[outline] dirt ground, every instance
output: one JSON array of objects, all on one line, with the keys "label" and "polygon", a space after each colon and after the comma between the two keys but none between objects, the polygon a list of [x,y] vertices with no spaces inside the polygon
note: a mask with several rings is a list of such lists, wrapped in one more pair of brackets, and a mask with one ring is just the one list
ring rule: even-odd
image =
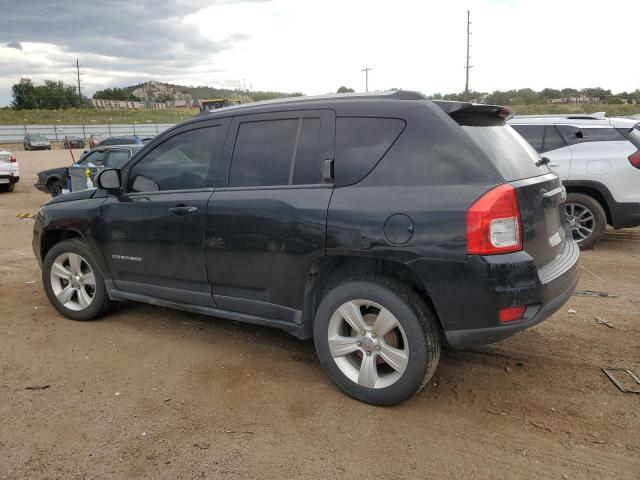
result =
[{"label": "dirt ground", "polygon": [[[640,479],[640,395],[620,392],[602,372],[601,367],[629,367],[640,374],[640,229],[611,232],[595,250],[582,253],[580,289],[617,293],[618,298],[573,297],[551,320],[492,346],[457,352],[445,352],[434,378],[424,391],[396,408],[373,407],[354,401],[337,390],[321,370],[311,342],[301,342],[280,331],[132,303],[95,322],[75,322],[62,318],[50,305],[43,292],[39,270],[31,249],[32,219],[18,220],[17,213],[34,212],[48,197],[32,188],[37,171],[68,163],[68,151],[17,152],[22,172],[21,190],[0,195],[0,479],[47,478],[207,478],[230,479],[263,478],[471,478]],[[26,386],[50,385],[44,390],[26,390]],[[614,328],[596,322],[596,317],[608,320]]]}]

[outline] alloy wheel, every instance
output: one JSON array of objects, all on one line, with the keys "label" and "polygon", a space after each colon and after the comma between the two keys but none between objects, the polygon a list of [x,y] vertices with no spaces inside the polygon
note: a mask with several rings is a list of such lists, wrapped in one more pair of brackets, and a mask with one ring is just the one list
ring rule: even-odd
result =
[{"label": "alloy wheel", "polygon": [[86,309],[94,300],[96,289],[96,282],[94,272],[86,260],[81,256],[75,253],[67,252],[59,255],[54,261],[51,267],[50,276],[51,286],[54,294],[59,302],[65,307],[71,310],[78,311]]},{"label": "alloy wheel", "polygon": [[574,240],[579,243],[580,243],[590,237],[593,233],[596,226],[595,216],[590,209],[583,205],[575,203],[567,203],[565,206],[566,210],[567,220],[571,228]]},{"label": "alloy wheel", "polygon": [[399,321],[389,310],[374,302],[366,300],[352,300],[340,306],[331,317],[328,327],[328,341],[331,354],[336,364],[344,375],[354,382],[364,387],[377,389],[388,387],[400,379],[407,367],[409,359],[409,345],[404,331]]}]

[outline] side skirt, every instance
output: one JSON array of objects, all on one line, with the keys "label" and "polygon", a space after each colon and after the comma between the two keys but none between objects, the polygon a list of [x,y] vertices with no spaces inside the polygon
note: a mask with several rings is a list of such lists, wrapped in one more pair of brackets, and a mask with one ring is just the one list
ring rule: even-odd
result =
[{"label": "side skirt", "polygon": [[236,312],[222,309],[168,300],[146,295],[119,290],[114,287],[112,281],[106,281],[107,292],[110,299],[117,301],[129,300],[188,312],[227,319],[241,322],[278,328],[300,339],[309,339],[310,335],[304,325],[297,325],[291,322]]}]

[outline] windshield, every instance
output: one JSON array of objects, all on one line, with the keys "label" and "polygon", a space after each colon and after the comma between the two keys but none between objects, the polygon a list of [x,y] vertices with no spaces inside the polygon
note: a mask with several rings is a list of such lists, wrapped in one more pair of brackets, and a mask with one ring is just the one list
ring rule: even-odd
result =
[{"label": "windshield", "polygon": [[116,151],[111,151],[109,155],[105,166],[109,168],[119,168],[130,156],[131,152],[128,150],[118,150]]},{"label": "windshield", "polygon": [[35,141],[44,141],[48,140],[42,135],[32,135],[30,138],[30,140]]},{"label": "windshield", "polygon": [[541,157],[526,140],[511,127],[506,125],[480,126],[462,125],[463,129],[489,158],[507,181],[517,180],[546,174],[551,172],[546,165],[536,166]]}]

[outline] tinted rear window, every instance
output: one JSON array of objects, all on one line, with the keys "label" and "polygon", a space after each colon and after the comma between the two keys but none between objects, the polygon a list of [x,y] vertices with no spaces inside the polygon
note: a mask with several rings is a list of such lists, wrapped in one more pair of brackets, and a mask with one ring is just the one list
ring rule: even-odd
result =
[{"label": "tinted rear window", "polygon": [[362,180],[374,167],[396,140],[405,127],[405,122],[401,119],[357,117],[342,117],[336,119],[335,176],[336,185],[350,185]]},{"label": "tinted rear window", "polygon": [[289,185],[289,174],[299,121],[295,119],[285,119],[242,123],[238,131],[232,159],[229,181],[229,186],[234,187]]},{"label": "tinted rear window", "polygon": [[506,180],[510,181],[542,175],[550,172],[547,166],[536,166],[536,162],[541,158],[528,142],[511,127],[506,125],[498,126],[462,126],[463,129],[489,158]]}]

